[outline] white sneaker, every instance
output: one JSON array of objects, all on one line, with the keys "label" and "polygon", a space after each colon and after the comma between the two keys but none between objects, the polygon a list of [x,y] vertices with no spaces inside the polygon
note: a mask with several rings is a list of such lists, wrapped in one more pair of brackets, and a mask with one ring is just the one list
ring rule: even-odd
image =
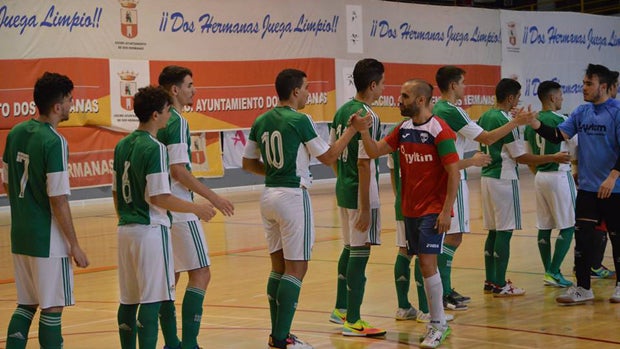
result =
[{"label": "white sneaker", "polygon": [[500,288],[500,287],[497,288],[493,290],[493,296],[496,297],[506,297],[521,296],[525,294],[525,290],[521,288],[515,287],[509,279],[504,286]]},{"label": "white sneaker", "polygon": [[584,304],[594,300],[593,290],[587,290],[579,286],[571,286],[565,293],[557,297],[556,298],[556,302],[560,303],[560,305],[571,305]]},{"label": "white sneaker", "polygon": [[419,312],[413,307],[411,307],[407,309],[402,308],[398,308],[395,315],[395,319],[399,321],[408,320],[416,320]]},{"label": "white sneaker", "polygon": [[[425,313],[421,311],[418,311],[416,319],[417,322],[422,323],[429,323],[431,319],[430,314],[431,313]],[[454,315],[446,313],[445,312],[446,321],[448,322],[454,320]]]},{"label": "white sneaker", "polygon": [[620,303],[620,282],[618,282],[615,288],[614,294],[610,297],[609,301],[612,303]]},{"label": "white sneaker", "polygon": [[442,344],[445,340],[451,333],[451,329],[448,325],[442,329],[436,327],[432,325],[428,325],[426,334],[424,338],[420,344],[420,348],[436,348]]}]

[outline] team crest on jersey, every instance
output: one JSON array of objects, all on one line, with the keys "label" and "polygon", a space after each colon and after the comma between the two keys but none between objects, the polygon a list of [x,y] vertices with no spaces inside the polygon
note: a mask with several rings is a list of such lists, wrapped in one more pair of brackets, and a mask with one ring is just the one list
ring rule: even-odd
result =
[{"label": "team crest on jersey", "polygon": [[136,8],[139,0],[118,0],[121,6],[120,13],[120,18],[121,34],[128,38],[135,38],[138,34],[138,13]]},{"label": "team crest on jersey", "polygon": [[133,109],[134,95],[137,89],[137,82],[135,81],[138,74],[134,72],[128,71],[122,71],[118,73],[120,80],[120,106],[124,109],[128,111],[132,111]]}]

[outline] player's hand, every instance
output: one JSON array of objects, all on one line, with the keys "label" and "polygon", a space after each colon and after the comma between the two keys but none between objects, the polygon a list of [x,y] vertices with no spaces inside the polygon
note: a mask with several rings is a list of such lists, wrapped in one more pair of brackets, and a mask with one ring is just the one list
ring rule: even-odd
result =
[{"label": "player's hand", "polygon": [[491,163],[492,158],[488,154],[478,151],[471,158],[471,159],[473,166],[481,167],[486,166]]},{"label": "player's hand", "polygon": [[370,210],[368,209],[369,210],[360,209],[359,211],[359,215],[357,220],[355,223],[355,228],[360,232],[366,233],[369,227],[370,223]]},{"label": "player's hand", "polygon": [[232,202],[218,195],[216,197],[211,203],[216,208],[225,216],[232,216],[234,213],[234,206]]},{"label": "player's hand", "polygon": [[76,245],[71,246],[70,254],[74,261],[77,266],[81,268],[86,268],[90,263],[86,255],[79,245],[75,244]]},{"label": "player's hand", "polygon": [[519,126],[526,125],[530,124],[537,118],[538,112],[532,110],[529,104],[526,110],[524,107],[518,108],[514,108],[511,112],[512,116],[513,114],[513,119]]},{"label": "player's hand", "polygon": [[438,234],[442,234],[447,232],[450,228],[451,224],[451,212],[444,212],[442,211],[438,216],[437,221],[435,227],[437,230]]},{"label": "player's hand", "polygon": [[365,110],[363,109],[359,109],[356,113],[352,114],[350,118],[349,119],[348,124],[352,126],[359,132],[366,130],[370,128],[372,123],[372,118],[369,117],[365,117],[361,114],[363,114]]},{"label": "player's hand", "polygon": [[560,151],[562,152],[558,152],[553,155],[554,161],[554,162],[561,163],[570,163],[571,159],[571,154],[565,151]]},{"label": "player's hand", "polygon": [[208,221],[213,217],[215,216],[216,212],[212,204],[208,203],[199,203],[201,204],[196,204],[198,208],[195,213],[198,217],[204,221]]},{"label": "player's hand", "polygon": [[605,199],[610,197],[616,182],[615,178],[611,176],[608,176],[602,183],[599,189],[597,194],[597,198],[601,199]]}]

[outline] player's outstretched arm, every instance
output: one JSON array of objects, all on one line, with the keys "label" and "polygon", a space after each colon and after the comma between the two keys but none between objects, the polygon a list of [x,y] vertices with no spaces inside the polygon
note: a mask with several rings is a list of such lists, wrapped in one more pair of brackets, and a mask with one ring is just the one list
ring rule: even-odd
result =
[{"label": "player's outstretched arm", "polygon": [[234,205],[228,200],[220,196],[201,182],[189,171],[184,163],[170,164],[170,173],[171,177],[178,181],[191,191],[203,197],[213,204],[220,212],[226,216],[232,216],[234,213]]},{"label": "player's outstretched arm", "polygon": [[466,159],[462,159],[458,162],[458,166],[459,170],[468,168],[474,166],[478,167],[482,167],[487,165],[491,163],[491,156],[482,152],[478,151],[471,157]]},{"label": "player's outstretched arm", "polygon": [[210,203],[195,203],[181,199],[169,193],[151,196],[150,200],[152,204],[170,211],[196,214],[199,218],[205,221],[209,221],[217,213]]}]

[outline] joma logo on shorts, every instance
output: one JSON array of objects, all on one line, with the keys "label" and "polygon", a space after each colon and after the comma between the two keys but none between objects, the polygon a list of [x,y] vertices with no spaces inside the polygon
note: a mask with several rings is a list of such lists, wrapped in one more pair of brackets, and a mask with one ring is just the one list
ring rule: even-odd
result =
[{"label": "joma logo on shorts", "polygon": [[427,243],[426,246],[428,248],[439,248],[439,244],[433,244]]}]

